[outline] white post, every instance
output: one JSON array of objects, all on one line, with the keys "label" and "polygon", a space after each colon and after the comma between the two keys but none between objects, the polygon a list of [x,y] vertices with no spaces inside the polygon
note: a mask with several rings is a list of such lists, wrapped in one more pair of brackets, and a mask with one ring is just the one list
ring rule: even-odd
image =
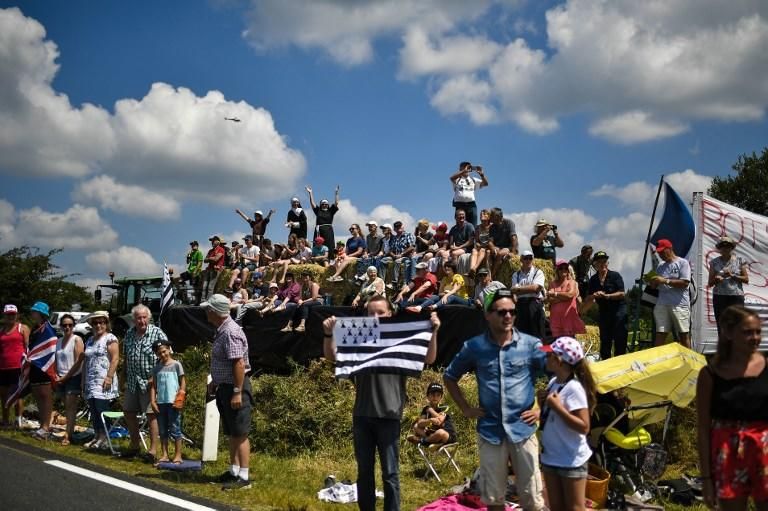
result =
[{"label": "white post", "polygon": [[[202,461],[217,461],[219,429],[219,422],[220,416],[217,408],[215,399],[207,395],[207,386],[206,388],[206,398],[203,442],[202,453]],[[212,380],[210,373],[207,378],[207,383],[210,384]]]}]

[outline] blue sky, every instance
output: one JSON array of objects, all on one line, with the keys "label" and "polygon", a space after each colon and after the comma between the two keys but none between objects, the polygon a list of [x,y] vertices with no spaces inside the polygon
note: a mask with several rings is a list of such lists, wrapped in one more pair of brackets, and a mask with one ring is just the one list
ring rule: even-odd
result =
[{"label": "blue sky", "polygon": [[[189,241],[218,233],[230,238],[248,231],[233,208],[278,210],[268,235],[278,240],[287,236],[282,224],[291,195],[299,195],[308,206],[303,186],[311,183],[318,197],[330,197],[336,184],[341,184],[342,208],[337,218],[337,233],[351,222],[404,220],[411,229],[416,219],[447,220],[452,214],[449,176],[463,159],[484,166],[492,186],[479,192],[480,207],[502,206],[524,239],[541,215],[558,224],[567,244],[560,254],[571,258],[585,241],[612,254],[612,265],[630,281],[637,273],[655,186],[662,173],[686,200],[693,191],[704,191],[712,175],[726,175],[739,153],[759,151],[766,143],[768,8],[758,1],[683,0],[659,3],[572,1],[567,2],[394,0],[350,3],[333,1],[250,1],[146,2],[0,2],[0,250],[21,244],[66,249],[57,262],[86,286],[103,280],[110,269],[122,275],[158,271],[161,261],[181,265]],[[223,121],[224,115],[241,117],[239,125]]]}]

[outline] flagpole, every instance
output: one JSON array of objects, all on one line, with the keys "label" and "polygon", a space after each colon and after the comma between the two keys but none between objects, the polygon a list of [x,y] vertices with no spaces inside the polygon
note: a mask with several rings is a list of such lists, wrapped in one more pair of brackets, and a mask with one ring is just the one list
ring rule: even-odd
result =
[{"label": "flagpole", "polygon": [[645,269],[652,230],[661,190],[664,182],[664,175],[662,174],[660,178],[648,230],[643,252],[643,256],[640,275],[635,283],[639,291],[636,296],[634,311],[632,345],[630,351],[635,351],[637,347],[637,339],[639,330],[640,310],[642,295],[643,276],[645,273]]}]

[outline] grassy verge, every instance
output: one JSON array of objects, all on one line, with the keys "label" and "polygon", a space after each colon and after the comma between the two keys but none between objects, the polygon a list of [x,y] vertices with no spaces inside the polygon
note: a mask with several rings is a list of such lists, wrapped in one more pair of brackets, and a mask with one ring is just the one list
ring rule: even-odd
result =
[{"label": "grassy verge", "polygon": [[[182,475],[160,471],[138,460],[126,460],[87,451],[75,446],[63,447],[53,441],[41,443],[20,432],[0,432],[0,434],[104,467],[175,488],[193,495],[252,510],[339,510],[338,505],[320,503],[315,496],[327,475],[332,474],[339,480],[356,478],[356,466],[352,450],[351,422],[354,390],[349,382],[335,380],[330,365],[318,360],[306,368],[298,368],[289,376],[264,375],[252,380],[256,404],[253,416],[251,469],[252,489],[231,493],[222,492],[211,480],[227,468],[227,457],[224,439],[220,439],[219,462],[206,464],[202,473]],[[453,404],[448,401],[460,444],[457,460],[462,470],[461,476],[447,469],[441,471],[443,483],[423,478],[425,466],[415,449],[403,440],[401,447],[401,476],[402,510],[415,509],[444,495],[465,476],[470,476],[478,463],[474,422],[464,418]],[[689,408],[684,410],[675,409],[666,445],[669,456],[669,467],[663,478],[679,477],[682,473],[696,473],[696,412]],[[192,348],[180,356],[187,372],[190,392],[184,414],[184,430],[199,446],[202,436],[203,384],[209,363],[207,350]],[[440,373],[427,369],[419,379],[409,379],[407,404],[402,425],[403,438],[424,404],[424,392],[429,382],[441,380]],[[477,392],[474,378],[466,377],[460,383],[466,395],[475,401]],[[200,451],[189,447],[184,454],[188,459],[200,459]],[[673,504],[662,503],[669,510],[687,509]],[[654,439],[661,439],[660,430],[653,429]]]}]

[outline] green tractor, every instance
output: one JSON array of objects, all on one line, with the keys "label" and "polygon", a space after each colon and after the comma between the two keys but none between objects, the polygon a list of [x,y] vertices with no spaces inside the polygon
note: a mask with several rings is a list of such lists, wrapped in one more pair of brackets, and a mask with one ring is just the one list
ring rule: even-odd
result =
[{"label": "green tractor", "polygon": [[[142,304],[150,309],[153,323],[158,324],[161,304],[161,298],[163,289],[162,282],[162,276],[132,276],[120,278],[112,278],[112,283],[99,285],[95,292],[96,304],[105,303],[109,312],[112,324],[112,332],[121,339],[134,323],[131,311],[135,305]],[[189,290],[179,286],[177,281],[172,280],[174,287],[174,304],[186,303]],[[104,290],[111,290],[111,295],[104,297]]]}]

